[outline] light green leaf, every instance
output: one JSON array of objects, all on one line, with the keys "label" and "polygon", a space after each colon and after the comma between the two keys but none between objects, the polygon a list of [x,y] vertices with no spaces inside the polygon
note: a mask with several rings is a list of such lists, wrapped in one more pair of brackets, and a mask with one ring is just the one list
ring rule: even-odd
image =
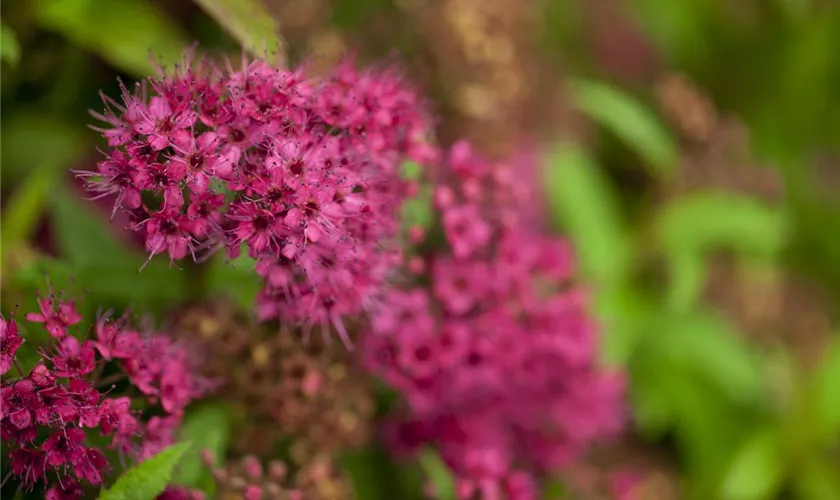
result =
[{"label": "light green leaf", "polygon": [[664,208],[657,223],[660,237],[668,250],[677,252],[688,251],[704,251],[716,248],[724,248],[760,256],[772,257],[778,255],[784,247],[789,230],[789,220],[782,210],[765,204],[755,199],[722,192],[705,192],[677,199]]},{"label": "light green leaf", "polygon": [[783,450],[778,432],[772,428],[766,428],[757,431],[744,442],[734,457],[722,485],[722,499],[727,500],[759,500],[776,498],[785,474]]},{"label": "light green leaf", "polygon": [[442,500],[456,500],[456,495],[455,482],[451,472],[447,466],[436,451],[430,448],[426,448],[420,452],[419,461],[427,476],[434,486],[435,490],[435,498]]},{"label": "light green leaf", "polygon": [[659,121],[654,113],[643,104],[627,93],[613,86],[604,83],[587,81],[574,81],[571,86],[572,96],[577,107],[594,121],[608,129],[634,150],[657,172],[671,171],[674,167],[677,159],[677,150],[674,139]]},{"label": "light green leaf", "polygon": [[840,339],[835,335],[834,341],[830,349],[826,352],[821,364],[814,376],[814,408],[818,435],[829,443],[835,442],[840,436]]},{"label": "light green leaf", "polygon": [[663,209],[656,223],[656,231],[667,258],[671,281],[669,292],[670,305],[684,311],[696,302],[704,286],[706,271],[705,256],[710,250],[721,249],[733,250],[743,255],[755,256],[761,259],[772,260],[780,254],[788,240],[789,224],[787,215],[780,209],[768,206],[754,199],[725,193],[707,192],[681,198],[672,202]]},{"label": "light green leaf", "polygon": [[21,53],[19,44],[16,36],[13,30],[3,23],[0,23],[0,60],[4,61],[15,67],[19,62]]},{"label": "light green leaf", "polygon": [[224,404],[218,403],[204,403],[188,412],[179,432],[180,440],[192,443],[191,447],[185,454],[173,476],[173,483],[201,489],[208,495],[213,495],[215,484],[211,471],[204,463],[202,459],[202,454],[205,449],[210,451],[216,460],[223,461],[226,456],[230,433],[228,408]]},{"label": "light green leaf", "polygon": [[631,250],[627,235],[619,216],[619,209],[613,188],[605,177],[599,165],[595,164],[583,149],[570,145],[561,145],[555,149],[548,160],[546,171],[546,190],[550,207],[574,244],[585,274],[598,285],[613,285],[625,277],[630,262]]},{"label": "light green leaf", "polygon": [[151,75],[155,70],[151,56],[158,58],[167,65],[180,61],[184,47],[188,44],[186,36],[181,29],[150,3],[142,0],[39,0],[35,5],[35,17],[42,27],[60,33],[75,43],[99,55],[116,68],[138,76]]},{"label": "light green leaf", "polygon": [[220,26],[254,56],[260,57],[264,55],[266,50],[271,51],[278,51],[277,56],[282,59],[284,48],[284,43],[281,37],[279,24],[259,0],[194,0],[197,4],[218,22]]},{"label": "light green leaf", "polygon": [[0,229],[4,262],[8,251],[16,249],[27,242],[38,222],[44,205],[50,194],[54,185],[53,170],[43,166],[35,170],[13,193],[8,204],[2,214],[2,223]]},{"label": "light green leaf", "polygon": [[166,487],[178,462],[190,447],[189,443],[181,443],[172,446],[132,468],[120,476],[112,487],[99,496],[99,500],[154,500]]}]

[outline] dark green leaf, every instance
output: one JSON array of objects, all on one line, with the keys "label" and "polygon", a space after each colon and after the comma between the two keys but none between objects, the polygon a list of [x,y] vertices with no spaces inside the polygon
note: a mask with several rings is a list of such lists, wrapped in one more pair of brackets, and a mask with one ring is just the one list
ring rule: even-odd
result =
[{"label": "dark green leaf", "polygon": [[154,500],[166,487],[178,462],[190,447],[189,443],[181,443],[172,446],[132,468],[120,476],[112,487],[100,495],[99,500]]},{"label": "dark green leaf", "polygon": [[258,57],[263,56],[266,50],[280,52],[276,55],[283,58],[284,44],[280,34],[280,26],[259,0],[195,0],[195,2],[211,16],[235,39],[247,50],[252,54]]},{"label": "dark green leaf", "polygon": [[74,263],[82,266],[91,265],[114,267],[136,263],[139,253],[131,254],[129,248],[114,237],[120,229],[116,226],[109,227],[107,212],[94,213],[92,205],[84,205],[79,195],[65,189],[57,189],[54,195],[53,226],[61,255]]},{"label": "dark green leaf", "polygon": [[153,73],[152,54],[166,64],[178,62],[187,43],[187,38],[178,27],[151,3],[140,0],[40,0],[34,3],[36,19],[43,27],[60,33],[75,43],[99,55],[115,67],[137,76],[145,76]]},{"label": "dark green leaf", "polygon": [[4,116],[1,125],[3,145],[0,155],[3,167],[3,180],[24,178],[36,168],[47,167],[55,174],[58,169],[68,167],[88,146],[87,137],[82,126],[58,120],[45,112],[27,110],[27,112]]},{"label": "dark green leaf", "polygon": [[204,403],[188,412],[179,432],[180,440],[191,443],[191,447],[185,454],[174,473],[172,482],[194,488],[199,488],[207,494],[212,496],[215,485],[211,470],[202,460],[202,452],[207,449],[217,461],[224,461],[226,456],[229,438],[229,415],[228,408],[221,403]]},{"label": "dark green leaf", "polygon": [[619,209],[613,189],[598,165],[594,163],[584,151],[572,145],[560,145],[551,155],[548,162],[546,176],[546,187],[549,205],[556,217],[564,227],[575,246],[584,272],[598,285],[613,285],[625,276],[630,261],[631,249],[619,213]]},{"label": "dark green leaf", "polygon": [[722,485],[722,499],[727,500],[759,500],[775,498],[784,478],[784,457],[779,434],[773,427],[758,430],[745,441],[734,457]]},{"label": "dark green leaf", "polygon": [[350,478],[356,497],[368,500],[387,500],[386,489],[382,486],[388,479],[381,477],[385,463],[383,463],[383,456],[374,449],[364,449],[343,455],[340,460],[341,466]]},{"label": "dark green leaf", "polygon": [[677,159],[677,149],[674,141],[667,130],[661,124],[653,112],[632,96],[613,86],[601,82],[577,81],[572,84],[572,93],[575,104],[594,121],[611,131],[635,151],[657,172],[665,172],[673,169]]}]

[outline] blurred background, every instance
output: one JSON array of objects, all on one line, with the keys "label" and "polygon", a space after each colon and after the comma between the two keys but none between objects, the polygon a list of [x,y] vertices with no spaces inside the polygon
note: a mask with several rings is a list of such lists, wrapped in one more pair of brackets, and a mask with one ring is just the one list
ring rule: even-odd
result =
[{"label": "blurred background", "polygon": [[[840,345],[837,316],[840,279],[840,6],[830,0],[262,0],[5,0],[2,4],[0,48],[2,59],[2,287],[4,312],[43,287],[47,272],[54,286],[85,292],[88,304],[138,307],[159,314],[206,297],[226,297],[236,304],[250,304],[259,284],[244,271],[214,260],[198,281],[189,268],[179,274],[157,259],[139,275],[143,246],[109,220],[109,202],[98,211],[85,201],[71,169],[92,169],[101,156],[88,109],[102,109],[99,91],[118,97],[117,77],[130,83],[154,71],[150,54],[163,63],[177,62],[183,49],[197,40],[201,51],[239,59],[241,44],[279,46],[282,59],[325,68],[350,51],[367,60],[386,58],[399,61],[434,100],[441,145],[466,136],[488,154],[502,159],[526,140],[552,144],[556,153],[545,157],[547,201],[557,225],[577,246],[585,277],[593,286],[597,313],[603,326],[603,362],[627,368],[632,422],[625,436],[558,476],[546,498],[609,499],[604,483],[619,469],[633,472],[637,499],[840,499]],[[374,446],[359,447],[368,431],[346,437],[358,450],[339,461],[349,480],[332,498],[416,498],[403,484],[411,481]],[[180,314],[189,321],[228,325],[234,336],[244,327],[222,306]],[[280,345],[240,348],[253,370]],[[333,354],[296,354],[305,362],[332,366]],[[353,414],[375,419],[366,396],[357,396]]]}]

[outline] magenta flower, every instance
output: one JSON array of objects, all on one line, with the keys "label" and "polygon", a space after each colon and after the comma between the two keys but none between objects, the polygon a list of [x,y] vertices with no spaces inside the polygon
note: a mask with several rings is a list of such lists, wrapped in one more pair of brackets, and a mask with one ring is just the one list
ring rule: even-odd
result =
[{"label": "magenta flower", "polygon": [[76,311],[72,302],[64,302],[53,297],[47,298],[39,298],[40,313],[27,313],[26,318],[29,322],[43,323],[51,336],[57,338],[61,338],[67,335],[67,328],[79,323],[83,317]]},{"label": "magenta flower", "polygon": [[[107,313],[98,320],[95,327],[96,340],[79,340],[66,328],[82,320],[70,302],[59,302],[55,311],[55,299],[40,300],[41,313],[29,313],[25,318],[34,323],[45,323],[57,341],[42,351],[42,358],[28,373],[17,379],[4,378],[0,383],[0,437],[8,448],[12,474],[24,489],[29,490],[42,483],[48,498],[87,498],[83,485],[97,486],[103,483],[103,474],[112,467],[102,450],[88,443],[89,431],[112,437],[111,446],[124,456],[142,459],[172,443],[175,429],[181,421],[183,408],[212,388],[214,384],[195,375],[195,365],[188,350],[160,334],[143,334],[127,327],[127,316],[113,322]],[[9,365],[14,362],[15,350],[22,342],[13,321],[3,321],[3,346]],[[159,403],[158,415],[145,422],[141,414],[132,409],[131,393],[145,398],[152,409]],[[108,382],[97,377],[100,373],[110,373]],[[129,382],[119,387],[113,383],[120,378]]]},{"label": "magenta flower", "polygon": [[[249,255],[257,260],[266,284],[257,306],[263,319],[278,318],[310,327],[321,326],[342,332],[344,319],[362,314],[380,293],[401,262],[396,248],[401,200],[411,191],[411,184],[401,179],[399,166],[408,158],[427,165],[437,157],[436,149],[427,142],[433,123],[420,96],[406,85],[400,74],[392,68],[359,71],[349,59],[325,77],[314,78],[302,71],[275,68],[262,61],[245,62],[240,71],[216,67],[187,55],[182,68],[141,85],[135,95],[123,90],[121,105],[105,97],[106,113],[93,115],[107,125],[100,130],[113,149],[93,173],[79,173],[95,196],[115,195],[117,208],[128,212],[133,223],[129,229],[141,233],[151,256],[167,252],[171,261],[204,258],[207,253],[224,248],[231,258],[238,256],[244,244]],[[470,238],[480,240],[481,227]]]},{"label": "magenta flower", "polygon": [[81,343],[74,337],[63,337],[56,349],[57,353],[52,359],[55,375],[59,377],[81,377],[93,371],[95,360],[95,356],[94,343],[87,341]]},{"label": "magenta flower", "polygon": [[430,256],[431,279],[428,287],[391,288],[374,311],[363,354],[366,366],[403,394],[408,415],[395,434],[396,446],[409,450],[424,443],[434,444],[457,475],[458,498],[490,498],[537,499],[536,475],[558,468],[583,453],[590,443],[609,436],[622,427],[622,376],[600,370],[597,365],[597,329],[588,310],[586,295],[573,282],[574,264],[568,243],[543,231],[533,206],[540,195],[524,176],[507,175],[505,165],[493,165],[477,155],[463,142],[452,148],[447,167],[440,171],[435,197],[449,249]]},{"label": "magenta flower", "polygon": [[17,350],[23,342],[23,338],[19,335],[17,325],[13,318],[8,321],[0,314],[0,375],[6,374],[9,370],[13,362]]}]

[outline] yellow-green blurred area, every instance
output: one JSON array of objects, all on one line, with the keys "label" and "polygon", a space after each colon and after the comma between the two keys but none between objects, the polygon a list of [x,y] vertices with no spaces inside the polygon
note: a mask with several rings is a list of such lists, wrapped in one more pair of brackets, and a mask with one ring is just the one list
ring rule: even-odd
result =
[{"label": "yellow-green blurred area", "polygon": [[[434,100],[442,145],[465,136],[499,159],[524,139],[550,144],[544,160],[547,205],[556,224],[577,246],[582,276],[591,285],[603,331],[603,362],[627,368],[630,422],[627,434],[570,471],[558,471],[557,498],[603,499],[592,485],[600,472],[629,468],[640,478],[635,498],[665,500],[840,499],[840,346],[837,307],[840,290],[840,3],[833,0],[267,0],[9,0],[2,2],[2,284],[4,313],[44,286],[47,274],[53,286],[89,293],[88,303],[162,311],[173,304],[224,291],[247,305],[255,286],[244,271],[213,261],[200,290],[187,270],[179,272],[156,259],[138,275],[146,255],[96,204],[86,202],[70,170],[92,168],[101,157],[102,141],[87,126],[93,122],[87,110],[102,108],[99,92],[118,97],[117,77],[128,83],[154,72],[153,59],[172,64],[196,40],[202,52],[238,59],[242,45],[259,54],[266,48],[279,60],[328,66],[348,50],[367,60],[385,57],[401,62]],[[410,494],[389,472],[387,458],[371,451],[348,461],[358,499],[421,498],[420,489]]]}]

